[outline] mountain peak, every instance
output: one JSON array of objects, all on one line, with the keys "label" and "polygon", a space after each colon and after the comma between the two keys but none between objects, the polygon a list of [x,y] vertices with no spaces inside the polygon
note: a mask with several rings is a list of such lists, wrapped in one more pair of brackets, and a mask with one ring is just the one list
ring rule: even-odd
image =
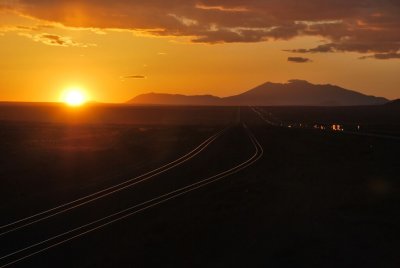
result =
[{"label": "mountain peak", "polygon": [[387,103],[388,99],[372,96],[368,96],[361,93],[330,84],[324,85],[313,84],[305,80],[293,79],[284,84],[278,83],[267,82],[241,94],[229,97],[221,98],[210,95],[188,96],[184,95],[162,94],[153,93],[140,95],[128,102],[134,104],[173,105],[219,105],[224,106],[228,105],[237,106],[255,105],[260,106],[345,106],[368,105],[378,105]]}]

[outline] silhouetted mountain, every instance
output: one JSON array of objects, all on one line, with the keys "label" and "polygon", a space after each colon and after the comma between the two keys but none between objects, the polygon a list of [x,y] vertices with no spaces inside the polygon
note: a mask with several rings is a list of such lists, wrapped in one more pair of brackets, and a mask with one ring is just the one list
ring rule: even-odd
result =
[{"label": "silhouetted mountain", "polygon": [[239,95],[230,97],[224,99],[225,102],[234,105],[285,106],[342,106],[365,105],[375,105],[387,103],[389,101],[384,98],[380,98],[372,96],[368,96],[354,91],[349,90],[332,85],[315,85],[303,80],[291,80],[286,84],[272,83],[268,82]]},{"label": "silhouetted mountain", "polygon": [[247,105],[268,106],[345,106],[368,105],[378,105],[388,103],[387,99],[373,96],[369,96],[333,85],[315,85],[303,80],[291,80],[285,84],[268,82],[248,91],[238,95],[224,98],[219,98],[211,95],[199,96],[169,95],[171,94],[157,94],[153,93],[140,95],[128,102],[132,104],[191,105],[219,105],[223,106],[232,105],[243,106]]},{"label": "silhouetted mountain", "polygon": [[400,107],[400,99],[396,99],[396,100],[391,101],[385,104],[387,106],[391,106]]},{"label": "silhouetted mountain", "polygon": [[151,93],[139,95],[128,102],[128,103],[144,105],[210,105],[208,106],[215,105],[220,105],[221,99],[217,97],[210,95],[198,95],[190,96],[175,94],[167,94]]}]

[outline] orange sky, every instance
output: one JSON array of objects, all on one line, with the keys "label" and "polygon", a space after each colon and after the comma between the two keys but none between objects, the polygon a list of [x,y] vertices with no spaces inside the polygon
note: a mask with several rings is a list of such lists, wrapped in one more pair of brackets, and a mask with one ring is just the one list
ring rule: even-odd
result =
[{"label": "orange sky", "polygon": [[[303,18],[302,14],[279,15],[280,8],[276,7],[274,20],[265,20],[270,17],[267,13],[254,12],[251,16],[247,14],[257,7],[259,1],[222,1],[217,5],[210,4],[209,1],[193,2],[191,6],[182,6],[182,1],[172,1],[168,7],[160,1],[155,0],[143,7],[138,1],[137,6],[143,9],[140,14],[155,14],[153,20],[141,15],[124,12],[133,6],[108,6],[110,1],[54,1],[59,4],[49,5],[46,0],[0,1],[0,101],[59,101],[65,88],[76,86],[85,88],[91,100],[103,102],[123,102],[141,93],[156,92],[191,94],[209,94],[224,96],[240,93],[266,81],[283,82],[293,78],[307,80],[313,83],[331,83],[372,95],[378,95],[392,99],[400,97],[400,78],[399,35],[398,21],[391,21],[397,28],[383,28],[380,18],[386,9],[378,7],[371,8],[369,16],[355,20],[353,13],[324,14],[326,18]],[[350,20],[360,32],[349,37],[341,23],[349,27]],[[258,16],[274,27],[250,23]],[[289,56],[304,62],[298,63],[288,60]],[[308,23],[297,23],[297,17]],[[330,51],[324,51],[327,43]],[[374,38],[378,34],[380,39]]]}]

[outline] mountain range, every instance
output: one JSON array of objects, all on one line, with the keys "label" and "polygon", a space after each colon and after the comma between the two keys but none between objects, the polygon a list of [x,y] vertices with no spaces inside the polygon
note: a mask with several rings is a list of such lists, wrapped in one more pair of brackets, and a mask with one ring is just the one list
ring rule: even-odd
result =
[{"label": "mountain range", "polygon": [[396,107],[400,107],[400,99],[396,99],[396,100],[391,101],[387,103],[386,102],[386,106]]},{"label": "mountain range", "polygon": [[190,96],[175,94],[167,94],[151,93],[139,95],[128,101],[129,104],[140,105],[171,105],[228,106],[244,106],[248,105],[265,106],[345,106],[368,105],[382,105],[390,101],[382,97],[369,96],[355,91],[342,88],[338,86],[328,84],[326,85],[316,85],[303,80],[289,80],[288,83],[273,83],[269,82],[265,83],[238,95],[222,98],[210,95],[194,95]]}]

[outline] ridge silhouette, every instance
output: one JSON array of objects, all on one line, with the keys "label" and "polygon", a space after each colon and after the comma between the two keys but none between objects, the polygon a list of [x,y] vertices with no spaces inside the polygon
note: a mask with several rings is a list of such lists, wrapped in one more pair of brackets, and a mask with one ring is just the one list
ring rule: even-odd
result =
[{"label": "ridge silhouette", "polygon": [[303,80],[289,80],[288,83],[277,83],[267,82],[243,93],[233,96],[222,98],[210,95],[189,95],[148,93],[139,95],[129,101],[130,104],[145,105],[178,105],[231,106],[244,106],[248,105],[265,106],[346,106],[369,105],[378,105],[385,104],[389,102],[386,98],[380,97],[370,96],[351,90],[328,84],[324,85],[316,85]]}]

